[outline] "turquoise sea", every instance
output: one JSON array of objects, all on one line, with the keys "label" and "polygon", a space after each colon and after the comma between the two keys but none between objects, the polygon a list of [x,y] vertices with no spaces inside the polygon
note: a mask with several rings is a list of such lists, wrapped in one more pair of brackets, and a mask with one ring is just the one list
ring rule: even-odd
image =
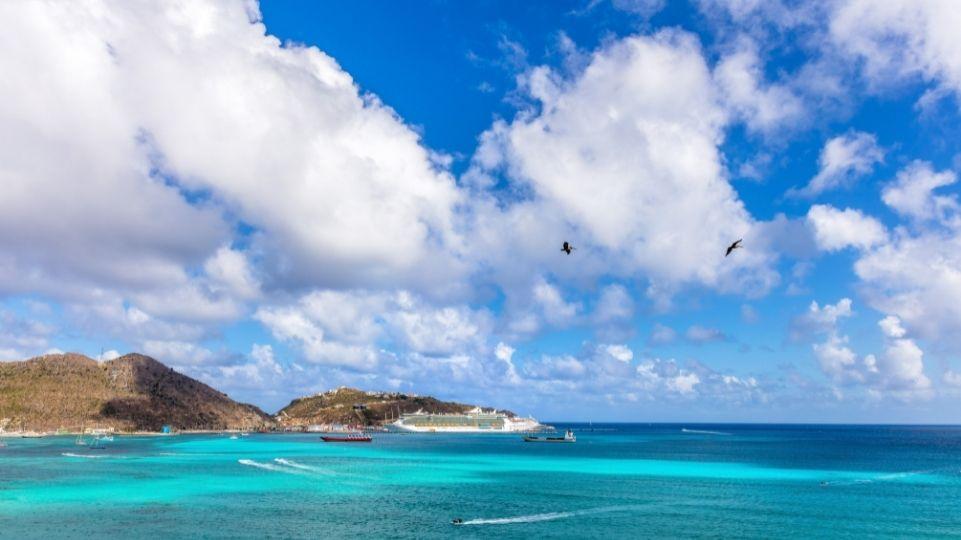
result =
[{"label": "turquoise sea", "polygon": [[[0,538],[337,538],[363,536],[373,538],[768,538],[961,537],[961,427],[599,424],[572,425],[579,440],[574,444],[532,444],[505,435],[376,435],[373,444],[322,443],[316,435],[253,435],[233,440],[224,435],[182,435],[162,437],[118,437],[102,451],[75,446],[73,438],[9,439],[0,451]],[[451,525],[454,517],[463,518],[464,526]]]}]

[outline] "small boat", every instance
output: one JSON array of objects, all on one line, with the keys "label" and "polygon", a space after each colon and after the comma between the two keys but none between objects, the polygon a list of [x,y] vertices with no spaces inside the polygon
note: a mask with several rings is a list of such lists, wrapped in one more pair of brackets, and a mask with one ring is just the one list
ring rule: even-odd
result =
[{"label": "small boat", "polygon": [[107,448],[104,444],[104,438],[98,435],[94,437],[88,445],[88,449],[93,450],[101,450]]},{"label": "small boat", "polygon": [[462,518],[455,518],[450,522],[454,525],[461,525],[464,523]]},{"label": "small boat", "polygon": [[342,435],[326,435],[319,437],[325,442],[371,442],[372,438],[368,435],[363,433],[349,433]]},{"label": "small boat", "polygon": [[522,439],[526,442],[534,442],[557,443],[572,443],[576,442],[576,438],[572,430],[568,429],[563,437],[548,437],[526,436]]},{"label": "small boat", "polygon": [[88,442],[84,439],[85,427],[82,423],[81,428],[75,441],[75,445],[80,446],[87,446]]}]

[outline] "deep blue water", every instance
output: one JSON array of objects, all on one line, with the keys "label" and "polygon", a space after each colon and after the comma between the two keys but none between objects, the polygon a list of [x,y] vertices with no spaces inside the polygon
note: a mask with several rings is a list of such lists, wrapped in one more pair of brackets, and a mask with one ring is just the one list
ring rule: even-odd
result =
[{"label": "deep blue water", "polygon": [[[822,426],[647,424],[594,424],[594,431],[573,423],[579,441],[574,444],[530,444],[506,435],[376,435],[373,444],[322,444],[316,435],[253,435],[233,440],[223,435],[186,435],[163,437],[119,437],[103,451],[75,446],[73,437],[6,439],[7,448],[0,448],[0,538],[104,537],[127,538],[317,538],[363,535],[374,538],[561,538],[768,538],[961,537],[961,427],[925,426]],[[463,518],[465,525],[450,525],[453,517]]]}]

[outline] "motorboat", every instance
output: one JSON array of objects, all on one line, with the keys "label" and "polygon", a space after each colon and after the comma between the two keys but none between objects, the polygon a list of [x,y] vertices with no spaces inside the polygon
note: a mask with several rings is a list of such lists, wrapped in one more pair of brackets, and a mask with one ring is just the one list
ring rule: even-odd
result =
[{"label": "motorboat", "polygon": [[330,435],[332,434],[321,436],[320,438],[325,442],[372,442],[372,436],[362,433],[345,433],[347,434]]},{"label": "motorboat", "polygon": [[576,442],[576,438],[572,430],[568,429],[563,437],[542,437],[530,435],[523,438],[524,442],[533,442],[556,443],[572,443]]}]

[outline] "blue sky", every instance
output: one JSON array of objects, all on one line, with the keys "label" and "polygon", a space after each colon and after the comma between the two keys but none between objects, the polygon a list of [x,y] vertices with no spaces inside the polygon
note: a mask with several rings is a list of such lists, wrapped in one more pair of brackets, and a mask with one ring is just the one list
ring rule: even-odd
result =
[{"label": "blue sky", "polygon": [[[161,6],[7,5],[0,9],[24,23],[3,38],[0,124],[10,142],[0,153],[0,357],[9,361],[62,350],[97,356],[143,352],[271,412],[295,397],[340,385],[400,390],[503,407],[549,419],[669,421],[957,422],[961,383],[961,219],[957,197],[961,46],[951,2],[662,2],[658,1],[243,3],[210,0]],[[743,236],[744,248],[724,258],[725,245]],[[565,239],[579,248],[569,257],[558,250]]]}]

